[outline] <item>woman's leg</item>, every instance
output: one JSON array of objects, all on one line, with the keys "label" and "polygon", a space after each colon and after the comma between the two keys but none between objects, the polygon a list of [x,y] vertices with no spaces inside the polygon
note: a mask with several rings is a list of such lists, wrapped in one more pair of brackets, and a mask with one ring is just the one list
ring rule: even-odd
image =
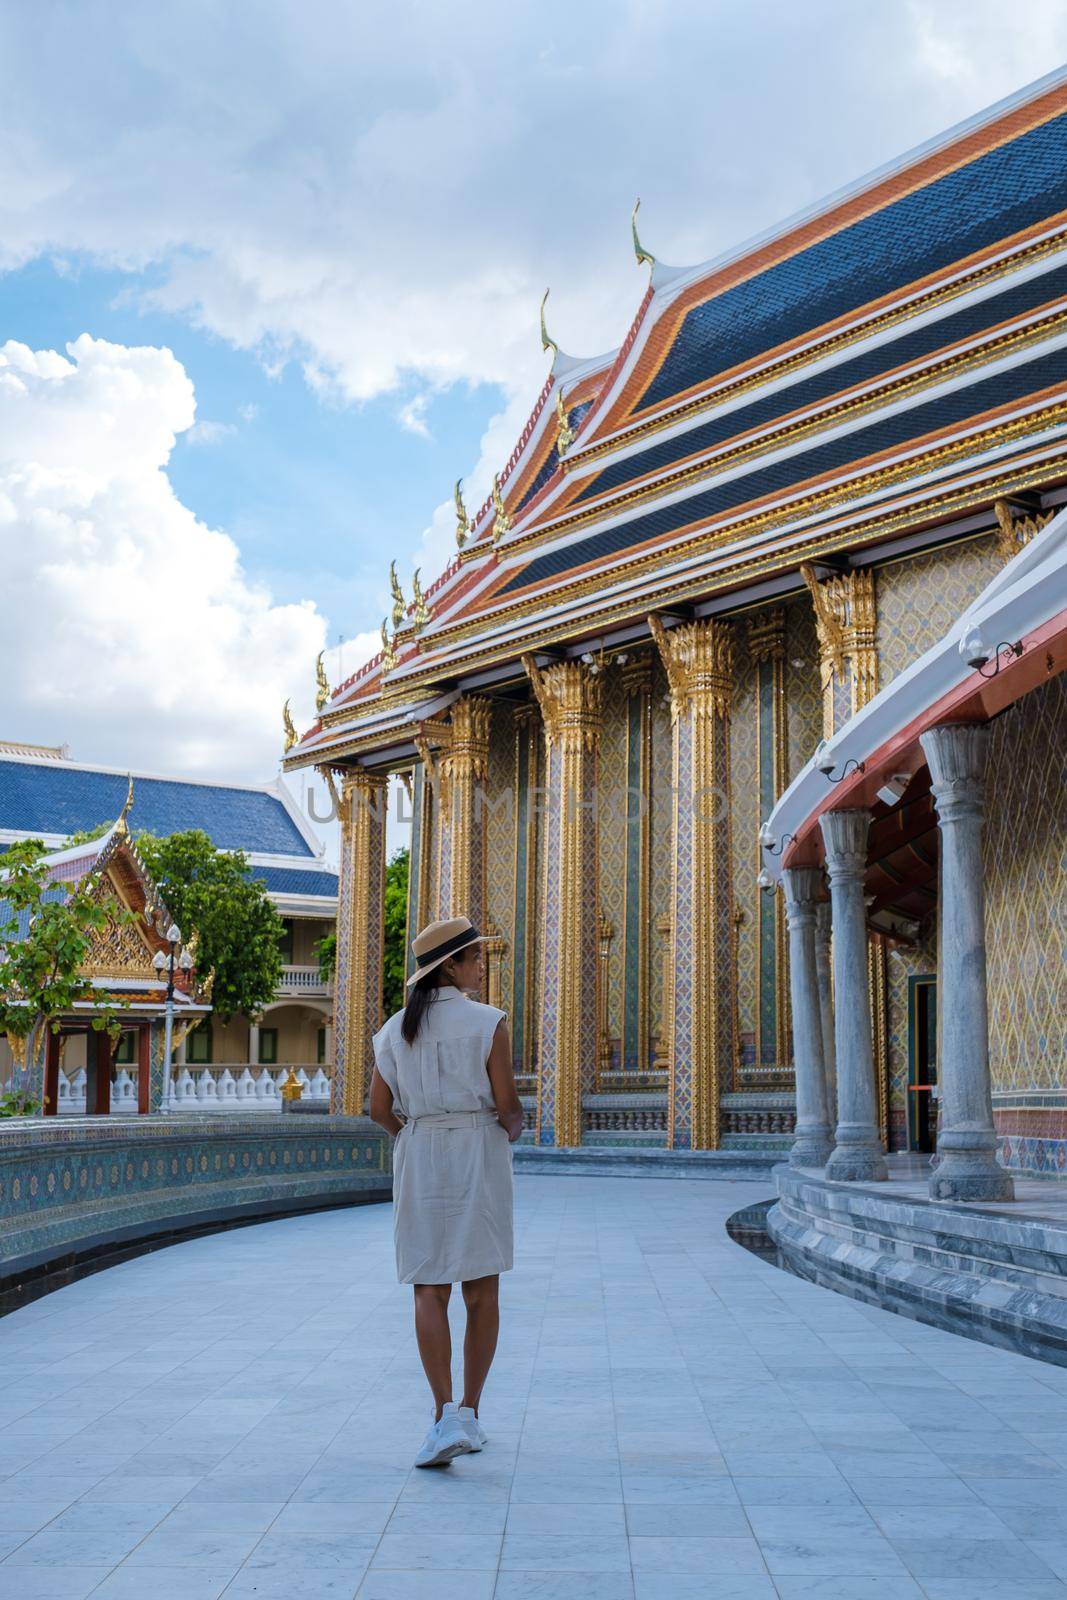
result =
[{"label": "woman's leg", "polygon": [[415,1319],[416,1336],[420,1357],[434,1398],[436,1419],[440,1419],[444,1404],[452,1400],[451,1353],[451,1340],[447,1309],[451,1291],[451,1284],[415,1284],[414,1289]]},{"label": "woman's leg", "polygon": [[477,1416],[482,1390],[494,1357],[499,1330],[498,1275],[491,1275],[462,1283],[462,1290],[467,1316],[464,1350],[464,1390],[462,1404],[471,1407]]}]

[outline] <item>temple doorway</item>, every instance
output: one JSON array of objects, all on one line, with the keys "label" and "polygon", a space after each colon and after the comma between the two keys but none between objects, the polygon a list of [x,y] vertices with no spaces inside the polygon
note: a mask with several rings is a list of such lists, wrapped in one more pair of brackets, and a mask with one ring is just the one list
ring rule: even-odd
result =
[{"label": "temple doorway", "polygon": [[908,1150],[920,1153],[932,1153],[936,1148],[938,1104],[937,1089],[937,985],[934,973],[909,977],[908,1081]]}]

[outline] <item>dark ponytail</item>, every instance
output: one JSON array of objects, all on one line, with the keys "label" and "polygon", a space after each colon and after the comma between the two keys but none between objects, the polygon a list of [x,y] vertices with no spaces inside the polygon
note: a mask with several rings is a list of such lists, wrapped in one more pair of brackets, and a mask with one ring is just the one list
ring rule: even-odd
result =
[{"label": "dark ponytail", "polygon": [[440,968],[434,968],[419,979],[412,987],[404,1010],[401,1031],[403,1037],[410,1047],[414,1044],[427,1009],[436,995],[439,986]]}]

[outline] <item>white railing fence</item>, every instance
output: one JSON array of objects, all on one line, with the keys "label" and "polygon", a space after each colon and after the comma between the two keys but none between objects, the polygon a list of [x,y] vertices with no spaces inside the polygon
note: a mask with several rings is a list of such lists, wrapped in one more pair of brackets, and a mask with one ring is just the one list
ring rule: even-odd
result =
[{"label": "white railing fence", "polygon": [[[302,1100],[328,1107],[330,1090],[330,1073],[320,1065],[251,1066],[235,1065],[187,1065],[173,1070],[167,1104],[168,1110],[220,1113],[239,1111],[243,1114],[259,1111],[279,1111],[282,1103],[280,1090],[292,1069],[303,1088]],[[81,1067],[70,1076],[60,1071],[57,1114],[74,1115],[86,1112],[86,1070]],[[120,1067],[111,1086],[111,1113],[117,1115],[137,1115],[137,1074]]]},{"label": "white railing fence", "polygon": [[330,985],[325,982],[317,965],[283,965],[278,986],[278,992],[298,993],[312,993],[323,997],[331,992]]}]

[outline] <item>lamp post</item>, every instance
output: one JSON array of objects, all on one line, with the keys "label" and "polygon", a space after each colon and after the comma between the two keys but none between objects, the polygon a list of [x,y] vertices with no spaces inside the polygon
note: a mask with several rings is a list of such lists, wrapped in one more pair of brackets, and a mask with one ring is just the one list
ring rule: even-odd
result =
[{"label": "lamp post", "polygon": [[164,934],[169,947],[169,957],[160,949],[153,958],[153,968],[160,974],[167,971],[167,982],[165,1016],[165,1039],[163,1081],[161,1090],[160,1111],[166,1112],[170,1088],[172,1066],[173,1008],[176,964],[183,973],[189,973],[194,962],[188,950],[183,950],[179,958],[177,953],[181,938],[180,928],[173,922]]}]

